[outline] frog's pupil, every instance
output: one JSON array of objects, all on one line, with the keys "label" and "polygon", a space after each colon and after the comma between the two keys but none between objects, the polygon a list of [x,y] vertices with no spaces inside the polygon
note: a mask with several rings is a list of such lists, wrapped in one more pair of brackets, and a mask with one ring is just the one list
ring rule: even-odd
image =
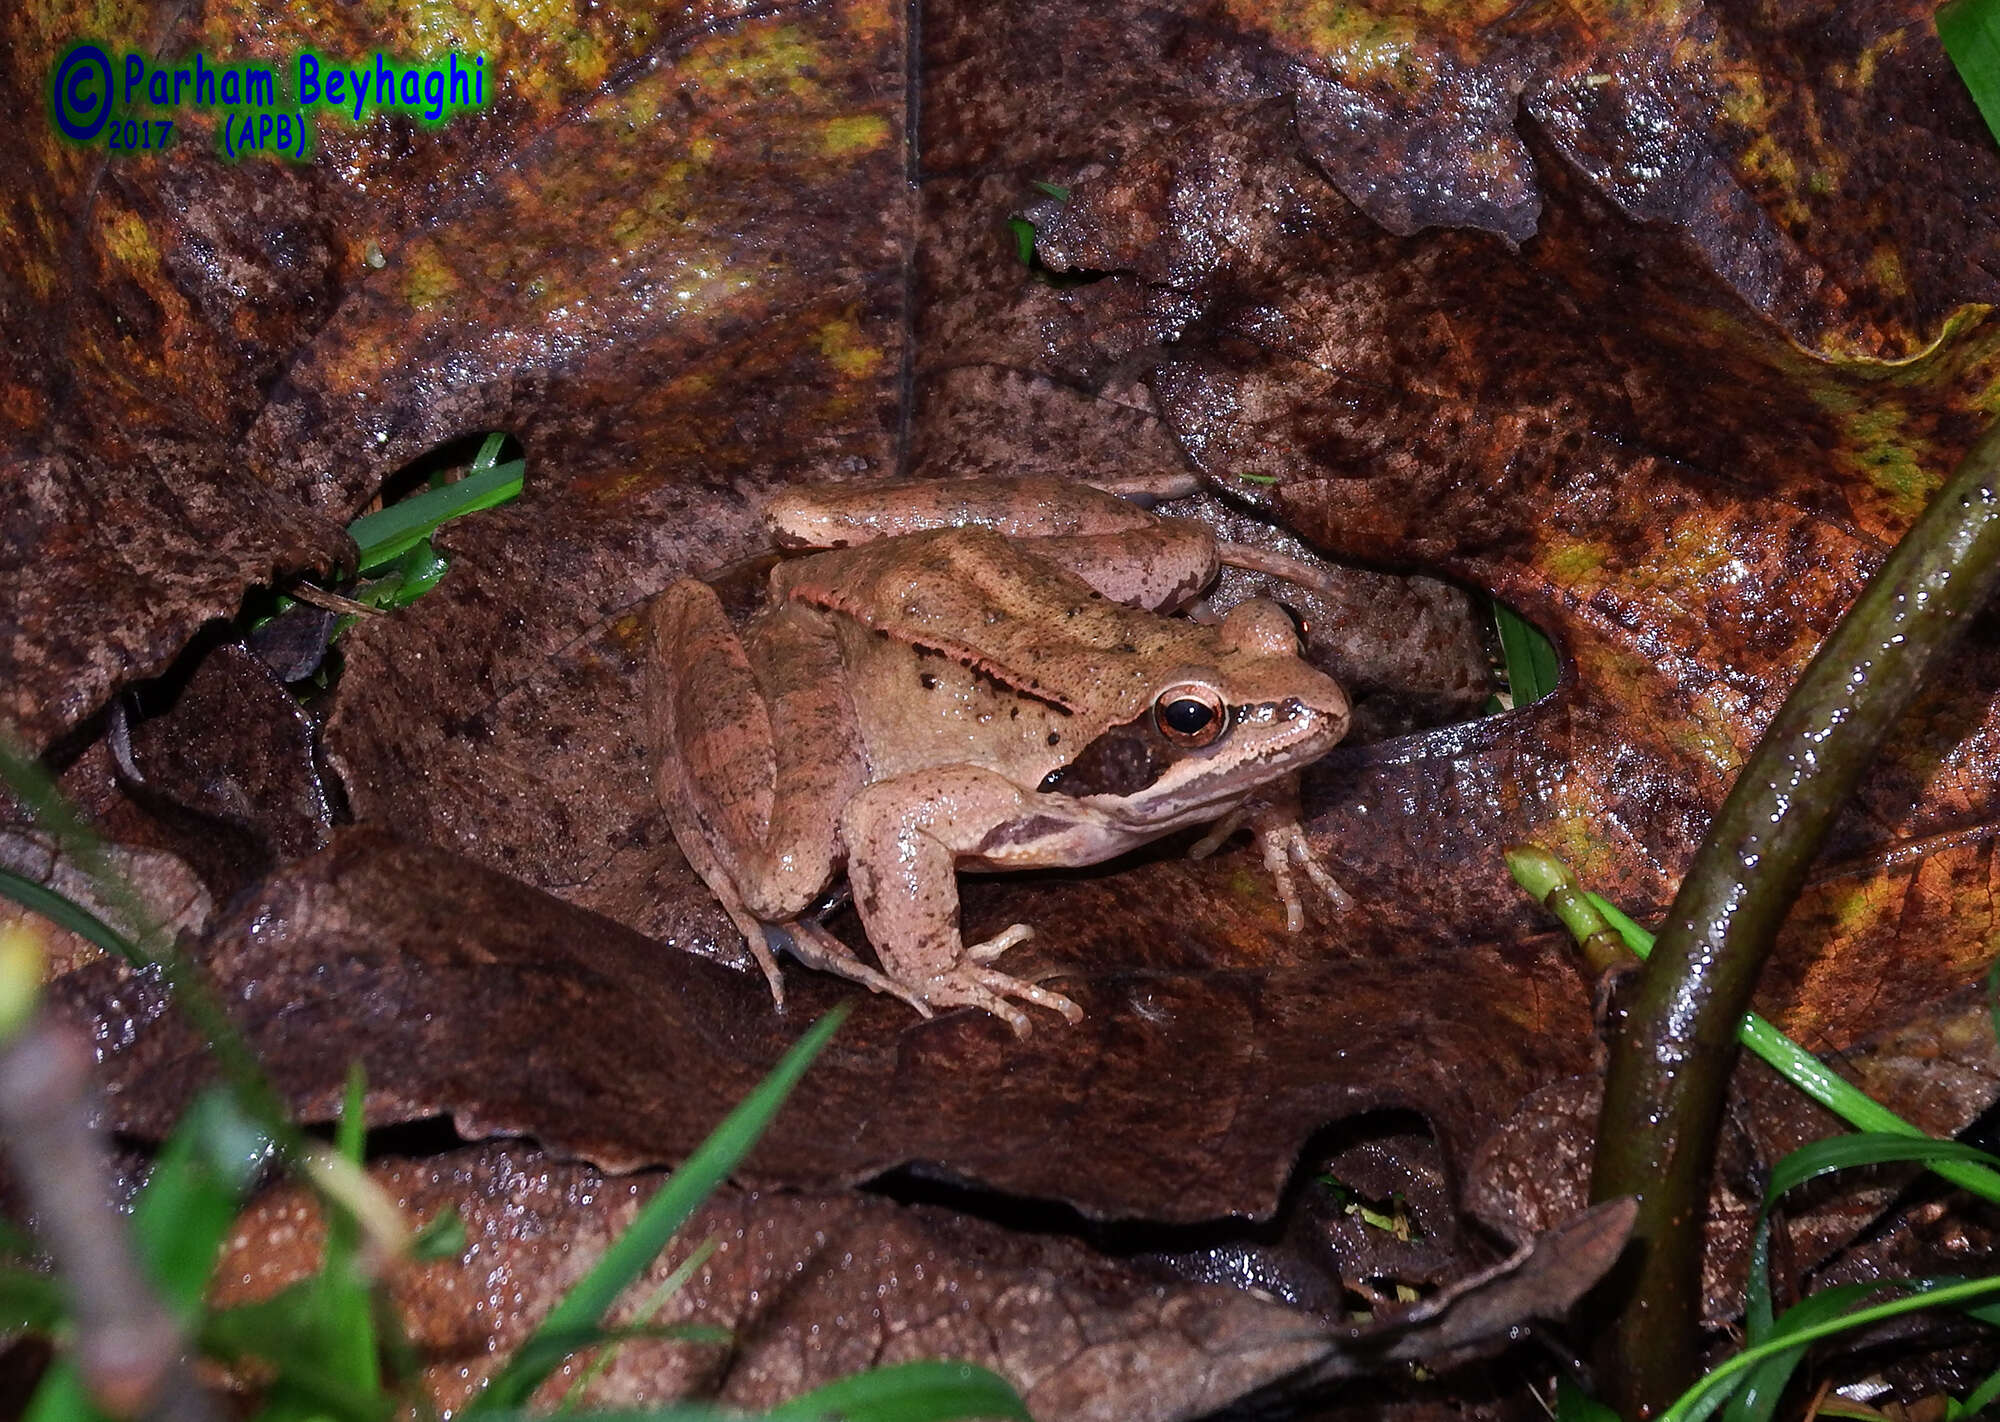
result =
[{"label": "frog's pupil", "polygon": [[1207,727],[1214,718],[1214,710],[1203,702],[1191,699],[1178,699],[1168,704],[1164,711],[1164,719],[1171,730],[1184,735],[1193,735]]}]

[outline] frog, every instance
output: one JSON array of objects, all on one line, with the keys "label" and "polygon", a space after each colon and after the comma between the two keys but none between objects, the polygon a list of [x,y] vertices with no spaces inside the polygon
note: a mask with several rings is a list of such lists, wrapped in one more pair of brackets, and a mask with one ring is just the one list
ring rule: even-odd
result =
[{"label": "frog", "polygon": [[[780,1010],[785,989],[773,949],[906,1002],[924,1017],[960,1005],[985,1010],[1025,1038],[1033,1005],[1080,1023],[1083,1009],[1060,991],[1004,973],[994,962],[1035,932],[1019,922],[977,943],[962,938],[956,873],[1091,866],[1191,826],[1211,827],[1191,852],[1206,853],[1249,824],[1295,932],[1305,921],[1301,875],[1338,911],[1347,896],[1308,842],[1298,813],[1298,773],[1342,739],[1350,702],[1338,682],[1303,659],[1301,629],[1280,603],[1251,598],[1217,615],[1202,598],[1228,552],[1202,523],[1153,513],[1140,491],[1037,476],[971,476],[788,488],[764,508],[766,537],[783,556],[770,569],[761,607],[738,625],[708,581],[682,577],[652,602],[647,688],[656,793],[683,853],[740,931]],[[825,926],[817,909],[844,879],[877,964],[871,965]]]}]

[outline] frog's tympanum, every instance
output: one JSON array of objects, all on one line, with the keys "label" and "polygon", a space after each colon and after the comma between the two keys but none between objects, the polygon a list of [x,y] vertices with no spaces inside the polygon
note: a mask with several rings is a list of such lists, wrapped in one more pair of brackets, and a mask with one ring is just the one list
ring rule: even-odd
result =
[{"label": "frog's tympanum", "polygon": [[[1337,743],[1348,723],[1348,701],[1337,683],[1303,661],[1293,620],[1277,603],[1252,599],[1205,623],[1167,614],[1192,602],[1218,572],[1219,547],[1203,525],[1161,518],[1111,493],[1058,480],[965,480],[798,489],[766,512],[778,548],[816,551],[773,568],[767,604],[738,629],[709,585],[689,578],[670,586],[653,607],[652,699],[658,792],[682,849],[741,930],[780,1003],[783,990],[766,932],[780,929],[803,961],[905,999],[919,1011],[970,1003],[1029,1031],[1017,999],[1081,1020],[1068,997],[998,971],[992,963],[1033,931],[1020,923],[981,943],[962,941],[955,873],[1094,864],[1180,828],[1220,821],[1203,845],[1210,849],[1247,820],[1256,834],[1295,931],[1304,921],[1295,875],[1301,872],[1338,906],[1346,897],[1313,855],[1297,819],[1296,772]],[[810,913],[843,872],[881,969],[868,966]]]}]

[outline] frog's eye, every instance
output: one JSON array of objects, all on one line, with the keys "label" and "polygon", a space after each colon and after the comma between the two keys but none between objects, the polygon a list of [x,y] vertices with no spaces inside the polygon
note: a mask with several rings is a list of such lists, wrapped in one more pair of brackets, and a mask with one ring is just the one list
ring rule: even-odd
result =
[{"label": "frog's eye", "polygon": [[1173,743],[1191,748],[1206,747],[1217,740],[1228,723],[1221,697],[1208,687],[1190,684],[1171,688],[1160,695],[1155,704],[1155,720],[1160,731]]}]

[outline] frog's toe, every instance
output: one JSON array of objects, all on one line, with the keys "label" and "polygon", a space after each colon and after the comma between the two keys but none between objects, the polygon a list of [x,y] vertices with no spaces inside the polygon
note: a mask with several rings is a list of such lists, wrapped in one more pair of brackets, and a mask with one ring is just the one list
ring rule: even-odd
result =
[{"label": "frog's toe", "polygon": [[1249,817],[1247,811],[1240,808],[1229,813],[1212,825],[1207,832],[1188,849],[1187,856],[1191,859],[1204,859],[1216,853],[1244,824]]},{"label": "frog's toe", "polygon": [[1012,948],[1034,936],[1033,926],[1022,923],[1015,923],[1000,933],[980,943],[968,945],[965,950],[967,957],[973,962],[983,964],[991,962]]},{"label": "frog's toe", "polygon": [[1018,998],[1057,1012],[1074,1026],[1084,1018],[1083,1010],[1070,999],[1062,994],[984,967],[969,966],[966,970],[980,985],[999,995]]},{"label": "frog's toe", "polygon": [[1300,825],[1292,823],[1259,832],[1264,863],[1275,883],[1277,894],[1285,907],[1287,932],[1297,933],[1305,927],[1306,915],[1298,876],[1301,872],[1323,896],[1333,912],[1344,912],[1352,907],[1352,898],[1327,869],[1311,845]]},{"label": "frog's toe", "polygon": [[928,981],[924,994],[933,1005],[961,1005],[977,1007],[1005,1020],[1018,1037],[1026,1038],[1032,1030],[1030,1017],[1006,999],[1015,998],[1058,1012],[1074,1026],[1085,1016],[1081,1008],[1065,996],[995,970],[967,962]]}]

